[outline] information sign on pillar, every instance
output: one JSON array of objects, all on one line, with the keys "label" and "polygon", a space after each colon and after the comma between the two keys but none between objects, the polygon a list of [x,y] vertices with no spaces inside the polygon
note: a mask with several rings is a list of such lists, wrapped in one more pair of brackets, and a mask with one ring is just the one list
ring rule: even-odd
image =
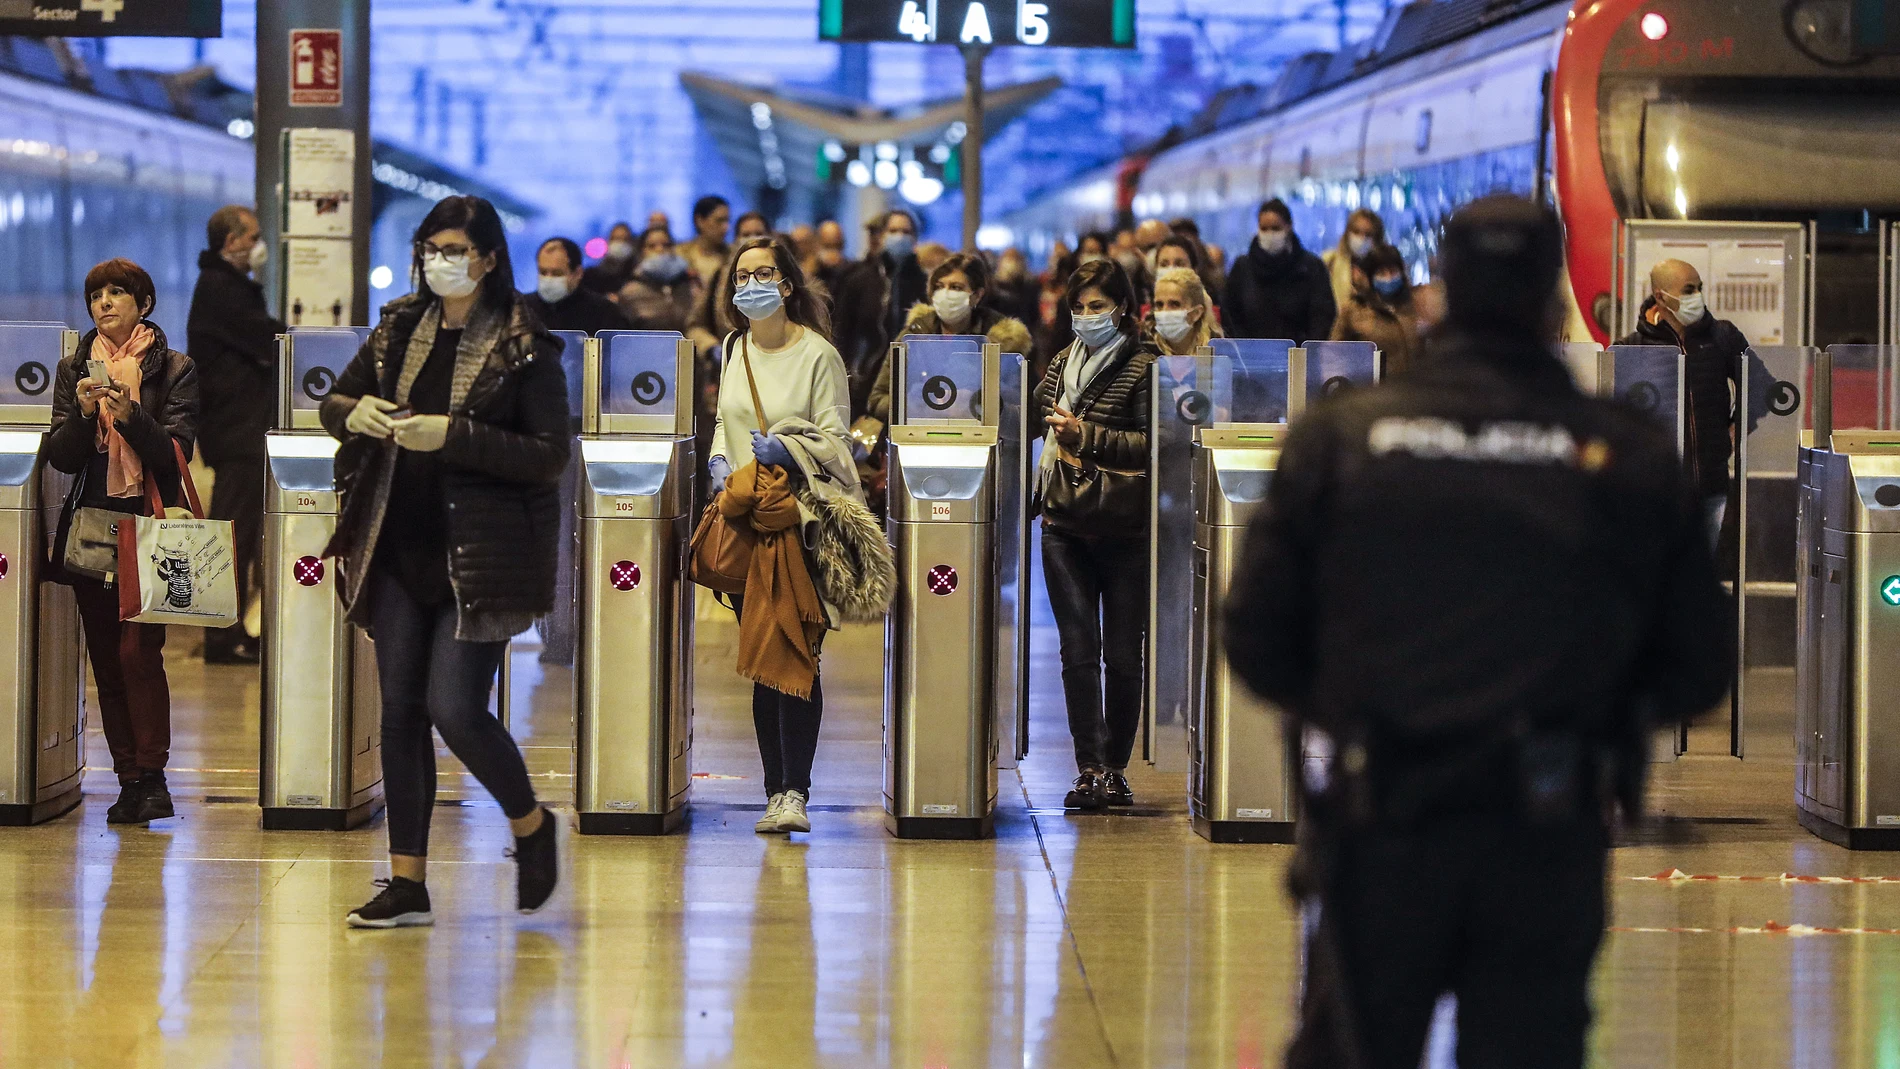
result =
[{"label": "information sign on pillar", "polygon": [[283,316],[289,326],[349,326],[354,324],[353,269],[355,134],[349,130],[298,128],[284,131],[283,236]]},{"label": "information sign on pillar", "polygon": [[343,102],[342,75],[342,35],[340,30],[326,29],[295,29],[290,32],[290,56],[288,100],[292,107],[340,107]]}]

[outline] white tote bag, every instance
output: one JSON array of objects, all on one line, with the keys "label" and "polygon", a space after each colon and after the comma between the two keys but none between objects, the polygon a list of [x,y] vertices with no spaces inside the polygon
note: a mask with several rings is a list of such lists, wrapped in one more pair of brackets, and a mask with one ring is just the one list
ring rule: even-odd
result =
[{"label": "white tote bag", "polygon": [[146,497],[152,516],[129,517],[133,522],[119,524],[119,586],[121,619],[128,622],[222,628],[235,623],[239,617],[232,523],[207,519],[180,447],[173,443],[189,509],[163,509],[154,479],[146,477]]}]

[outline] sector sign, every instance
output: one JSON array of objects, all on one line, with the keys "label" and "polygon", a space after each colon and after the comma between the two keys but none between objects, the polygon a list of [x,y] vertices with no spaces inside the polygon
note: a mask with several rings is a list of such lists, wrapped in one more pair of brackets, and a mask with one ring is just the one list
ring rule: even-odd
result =
[{"label": "sector sign", "polygon": [[150,36],[212,38],[221,36],[221,0],[0,0],[0,35],[79,37]]},{"label": "sector sign", "polygon": [[820,38],[827,40],[859,42],[894,42],[1061,47],[1131,48],[1135,46],[1135,0],[820,0]]}]

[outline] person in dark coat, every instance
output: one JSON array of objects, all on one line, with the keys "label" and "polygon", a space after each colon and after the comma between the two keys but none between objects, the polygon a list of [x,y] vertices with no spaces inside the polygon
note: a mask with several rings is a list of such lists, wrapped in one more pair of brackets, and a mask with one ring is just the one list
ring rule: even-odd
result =
[{"label": "person in dark coat", "polygon": [[1641,306],[1637,328],[1617,344],[1675,347],[1685,354],[1684,456],[1701,503],[1711,544],[1722,544],[1731,488],[1730,459],[1735,447],[1731,382],[1739,394],[1743,354],[1751,360],[1748,431],[1752,432],[1766,412],[1775,380],[1736,326],[1707,312],[1703,284],[1696,267],[1680,260],[1666,259],[1653,266],[1650,277],[1652,292]]},{"label": "person in dark coat", "polygon": [[1610,813],[1639,814],[1653,731],[1713,707],[1730,681],[1733,626],[1671,437],[1633,406],[1580,395],[1559,359],[1561,229],[1553,212],[1514,196],[1475,200],[1448,222],[1441,247],[1450,316],[1417,366],[1391,383],[1316,401],[1292,428],[1261,512],[1246,536],[1225,608],[1226,663],[1284,717],[1284,737],[1333,752],[1323,784],[1302,791],[1294,885],[1315,918],[1299,1030],[1286,1056],[1289,1068],[1415,1069],[1442,994],[1458,996],[1458,1063],[1467,1068],[1581,1069],[1586,1060],[1591,965],[1604,933]]},{"label": "person in dark coat", "polygon": [[509,640],[554,607],[556,549],[562,506],[559,484],[570,453],[567,389],[558,344],[515,292],[505,233],[493,205],[477,196],[452,196],[438,203],[414,233],[416,292],[385,305],[378,327],[342,374],[320,410],[324,426],[340,442],[335,467],[340,509],[337,531],[323,555],[339,558],[339,590],[349,617],[373,636],[382,703],[382,759],[392,877],[371,901],[348,914],[351,927],[382,929],[433,924],[424,878],[436,778],[432,728],[499,803],[515,837],[518,910],[532,914],[556,889],[558,820],[538,802],[518,745],[486,707]]},{"label": "person in dark coat", "polygon": [[899,335],[910,309],[925,298],[928,279],[914,256],[918,231],[916,220],[908,211],[895,208],[882,216],[868,229],[876,244],[869,254],[845,275],[834,295],[833,325],[836,343],[847,367],[852,401],[851,420],[862,417],[891,340]]},{"label": "person in dark coat", "polygon": [[1259,231],[1246,253],[1237,259],[1227,279],[1221,305],[1223,327],[1230,337],[1291,339],[1297,344],[1329,337],[1337,312],[1329,272],[1320,258],[1306,250],[1293,230],[1290,210],[1283,201],[1273,199],[1263,203],[1258,214]]},{"label": "person in dark coat", "polygon": [[[277,336],[288,328],[269,314],[263,288],[252,276],[268,257],[255,213],[241,206],[227,206],[214,213],[207,224],[207,247],[199,256],[200,275],[194,290],[187,319],[187,345],[198,370],[202,391],[202,414],[199,446],[205,463],[216,473],[209,516],[232,523],[240,612],[247,606],[257,585],[264,509],[266,438],[273,422],[277,382]],[[242,620],[229,627],[204,633],[204,660],[210,664],[254,664],[259,660],[258,643],[247,634]]]},{"label": "person in dark coat", "polygon": [[615,302],[584,283],[581,248],[567,237],[554,237],[544,242],[537,254],[537,287],[535,293],[524,298],[528,307],[548,330],[581,331],[591,335],[603,331],[631,328],[631,320]]},{"label": "person in dark coat", "polygon": [[[95,327],[57,368],[50,425],[41,452],[53,469],[77,476],[64,505],[51,552],[49,578],[72,586],[96,685],[100,720],[122,792],[107,812],[108,824],[139,824],[176,815],[165,778],[171,734],[170,693],[163,657],[166,626],[122,621],[118,586],[64,569],[65,552],[77,509],[88,508],[132,515],[150,515],[144,486],[151,481],[166,507],[183,503],[179,454],[188,462],[199,434],[199,376],[186,354],[170,349],[162,331],[148,319],[157,299],[151,275],[128,259],[112,259],[96,265],[86,276],[84,293]],[[92,359],[106,364],[106,380],[95,379],[89,371]]]},{"label": "person in dark coat", "polygon": [[612,297],[626,284],[636,262],[638,250],[633,229],[626,221],[613,224],[609,231],[606,253],[601,261],[582,272],[581,286],[603,297]]}]

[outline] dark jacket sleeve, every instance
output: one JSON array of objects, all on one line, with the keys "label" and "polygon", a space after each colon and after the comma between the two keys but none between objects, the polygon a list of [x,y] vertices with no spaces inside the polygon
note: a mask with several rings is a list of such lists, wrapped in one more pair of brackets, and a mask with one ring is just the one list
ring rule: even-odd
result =
[{"label": "dark jacket sleeve", "polygon": [[1308,422],[1293,433],[1269,489],[1265,508],[1247,533],[1239,566],[1224,607],[1224,641],[1229,665],[1255,692],[1306,719],[1317,715],[1309,701],[1316,672],[1317,603],[1315,574],[1331,467],[1327,427]]},{"label": "dark jacket sleeve", "polygon": [[347,421],[359,398],[369,395],[380,395],[380,383],[377,371],[377,355],[386,346],[389,326],[386,318],[375,329],[337,380],[331,392],[320,405],[319,415],[325,429],[338,440],[347,440],[353,436],[347,428]]},{"label": "dark jacket sleeve", "polygon": [[1339,310],[1331,285],[1330,276],[1323,263],[1316,256],[1310,260],[1308,307],[1306,340],[1326,340],[1330,335]]},{"label": "dark jacket sleeve", "polygon": [[287,330],[285,325],[270,315],[260,295],[243,292],[237,284],[220,284],[214,308],[207,308],[189,322],[188,333],[194,340],[202,336],[221,350],[251,365],[255,370],[274,376],[277,365],[275,337]]},{"label": "dark jacket sleeve", "polygon": [[1243,338],[1252,337],[1251,324],[1247,321],[1250,311],[1243,302],[1242,295],[1241,273],[1245,268],[1244,254],[1241,259],[1237,259],[1227,276],[1220,302],[1223,328],[1230,337]]},{"label": "dark jacket sleeve", "polygon": [[504,428],[462,415],[453,418],[440,456],[445,463],[515,482],[552,484],[558,481],[567,463],[570,450],[570,431],[565,374],[556,353],[549,344],[540,343],[534,358],[518,370],[517,429]]},{"label": "dark jacket sleeve", "polygon": [[83,362],[77,359],[65,359],[57,365],[50,428],[42,448],[46,461],[57,470],[69,474],[78,474],[88,463],[96,452],[97,418],[84,416],[76,403],[76,384],[82,377]]}]

